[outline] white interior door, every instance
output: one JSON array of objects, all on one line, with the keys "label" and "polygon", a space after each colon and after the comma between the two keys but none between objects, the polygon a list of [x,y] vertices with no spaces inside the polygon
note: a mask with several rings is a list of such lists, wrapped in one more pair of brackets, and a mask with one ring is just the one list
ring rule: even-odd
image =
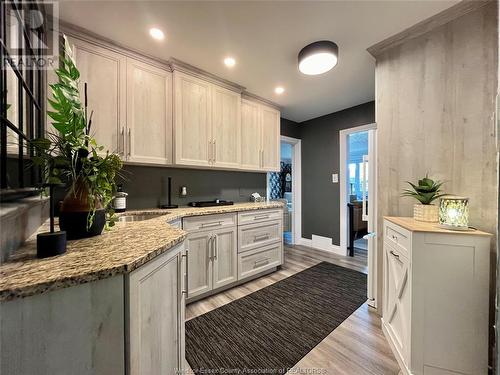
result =
[{"label": "white interior door", "polygon": [[368,155],[363,155],[362,188],[363,195],[362,204],[362,219],[367,222],[367,228],[368,234],[363,238],[367,238],[368,268],[367,292],[369,305],[376,308],[376,303],[375,299],[376,291],[376,264],[377,239],[375,231],[376,229],[376,156],[376,129],[372,129],[368,131]]}]

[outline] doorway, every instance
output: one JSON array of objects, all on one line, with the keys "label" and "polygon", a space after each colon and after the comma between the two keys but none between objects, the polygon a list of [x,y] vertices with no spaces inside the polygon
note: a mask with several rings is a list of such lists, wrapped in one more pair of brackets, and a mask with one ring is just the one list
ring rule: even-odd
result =
[{"label": "doorway", "polygon": [[366,259],[368,274],[368,304],[376,308],[376,236],[375,232],[376,222],[376,124],[371,124],[340,131],[340,225],[340,241],[341,249],[346,255]]},{"label": "doorway", "polygon": [[267,174],[267,198],[270,200],[275,200],[283,202],[284,206],[283,229],[283,240],[285,244],[293,245],[298,242],[301,237],[301,143],[300,139],[283,136],[281,136],[280,146],[281,156],[279,172],[271,172]]}]

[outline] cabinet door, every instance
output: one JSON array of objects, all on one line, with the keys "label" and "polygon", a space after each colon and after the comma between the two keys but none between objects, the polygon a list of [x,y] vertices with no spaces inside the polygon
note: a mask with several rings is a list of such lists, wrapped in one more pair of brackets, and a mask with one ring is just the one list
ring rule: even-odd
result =
[{"label": "cabinet door", "polygon": [[233,91],[214,85],[212,87],[212,130],[213,138],[212,142],[213,162],[214,166],[229,168],[239,168],[240,164],[241,124],[241,95]]},{"label": "cabinet door", "polygon": [[180,368],[184,354],[181,350],[183,341],[180,321],[184,321],[183,310],[183,298],[182,287],[184,274],[182,259],[183,244],[179,246],[134,271],[129,276],[129,293],[128,297],[129,311],[129,374],[136,375],[173,374]]},{"label": "cabinet door", "polygon": [[215,289],[236,281],[237,281],[237,231],[236,226],[232,228],[218,230],[213,232],[214,236],[213,270],[213,288]]},{"label": "cabinet door", "polygon": [[261,112],[262,130],[262,169],[266,171],[280,171],[280,112],[272,108],[268,107],[262,106]]},{"label": "cabinet door", "polygon": [[124,155],[125,143],[125,119],[126,57],[110,50],[76,39],[70,39],[75,57],[76,65],[80,72],[80,89],[83,104],[84,83],[87,83],[88,105],[88,115],[93,111],[91,134],[95,137],[98,144],[104,146],[106,150]]},{"label": "cabinet door", "polygon": [[206,292],[212,290],[212,236],[212,232],[199,232],[195,233],[190,233],[187,238],[188,260],[187,268],[188,270],[188,298],[191,298]]},{"label": "cabinet door", "polygon": [[127,155],[128,161],[159,164],[172,164],[172,113],[171,106],[172,74],[168,71],[128,58],[127,63]]},{"label": "cabinet door", "polygon": [[400,252],[385,243],[384,246],[385,286],[385,301],[383,315],[386,326],[393,343],[403,359],[406,365],[408,366],[410,323],[410,284],[409,280],[410,274],[408,259]]},{"label": "cabinet door", "polygon": [[258,104],[254,102],[246,100],[242,100],[241,107],[241,163],[240,165],[241,169],[252,170],[261,170],[261,152],[262,134],[260,118],[260,108]]},{"label": "cabinet door", "polygon": [[174,112],[175,164],[181,165],[198,166],[209,166],[212,158],[211,109],[211,84],[207,82],[180,72],[174,72]]}]

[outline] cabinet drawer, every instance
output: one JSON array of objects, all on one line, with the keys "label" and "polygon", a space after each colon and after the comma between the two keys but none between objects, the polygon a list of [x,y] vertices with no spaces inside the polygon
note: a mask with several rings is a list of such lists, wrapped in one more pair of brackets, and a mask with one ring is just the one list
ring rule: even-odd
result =
[{"label": "cabinet drawer", "polygon": [[273,220],[282,219],[283,212],[282,209],[274,209],[270,210],[258,210],[238,213],[238,224],[242,225],[243,224],[247,224],[265,221]]},{"label": "cabinet drawer", "polygon": [[407,230],[385,220],[384,231],[384,240],[397,249],[398,249],[405,253],[404,256],[409,257],[410,256],[411,244],[411,233]]},{"label": "cabinet drawer", "polygon": [[238,254],[238,279],[240,280],[245,278],[275,267],[281,264],[282,243],[280,242],[275,244]]},{"label": "cabinet drawer", "polygon": [[278,220],[270,221],[259,223],[243,225],[238,227],[238,237],[239,241],[238,252],[244,252],[252,249],[256,247],[261,247],[272,243],[281,241],[282,225],[282,221]]},{"label": "cabinet drawer", "polygon": [[232,213],[228,214],[224,214],[210,215],[189,217],[183,219],[183,229],[187,231],[204,230],[209,230],[222,228],[236,225],[236,213]]}]

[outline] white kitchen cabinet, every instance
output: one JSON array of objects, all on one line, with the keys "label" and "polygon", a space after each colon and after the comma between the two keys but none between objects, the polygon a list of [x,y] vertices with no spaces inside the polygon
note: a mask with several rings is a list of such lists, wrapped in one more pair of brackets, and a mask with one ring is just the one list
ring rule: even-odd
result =
[{"label": "white kitchen cabinet", "polygon": [[267,171],[280,171],[280,111],[266,105],[243,99],[241,115],[242,115],[241,160],[241,169]]},{"label": "white kitchen cabinet", "polygon": [[262,169],[265,171],[280,171],[280,112],[274,108],[262,106],[261,112],[262,122]]},{"label": "white kitchen cabinet", "polygon": [[87,83],[88,111],[89,116],[93,111],[91,133],[99,144],[105,146],[105,151],[116,152],[125,157],[126,98],[126,57],[111,50],[77,38],[68,38],[73,50],[76,65],[80,72],[80,90],[83,104],[84,84]]},{"label": "white kitchen cabinet", "polygon": [[241,169],[248,170],[261,170],[261,164],[262,134],[261,128],[260,113],[260,105],[255,102],[244,99],[242,99],[241,110]]},{"label": "white kitchen cabinet", "polygon": [[213,156],[212,129],[212,87],[211,83],[181,72],[175,71],[173,75],[174,83],[174,114],[175,164],[179,165],[208,167],[212,164]]},{"label": "white kitchen cabinet", "polygon": [[453,374],[488,374],[488,325],[489,303],[488,295],[490,250],[490,234],[479,231],[452,231],[439,228],[435,223],[416,222],[411,218],[387,217],[384,222],[384,273],[383,330],[404,374],[432,375]]},{"label": "white kitchen cabinet", "polygon": [[231,168],[236,169],[240,167],[241,149],[241,94],[216,85],[212,85],[212,163],[214,167]]},{"label": "white kitchen cabinet", "polygon": [[161,255],[129,274],[128,279],[128,348],[129,367],[127,372],[131,375],[143,375],[172,374],[182,369],[184,358],[184,325],[185,287],[184,283],[185,273],[185,264],[183,260],[184,246],[179,244],[177,247]]},{"label": "white kitchen cabinet", "polygon": [[172,164],[172,73],[166,70],[131,58],[127,58],[127,146],[127,161],[165,165]]},{"label": "white kitchen cabinet", "polygon": [[183,229],[188,231],[187,244],[189,250],[188,257],[188,300],[237,281],[237,226],[236,228],[237,217],[235,213],[225,214],[211,215],[183,218]]},{"label": "white kitchen cabinet", "polygon": [[212,260],[212,245],[213,237],[210,231],[189,233],[186,242],[187,243],[188,255],[187,267],[188,273],[188,298],[190,298],[203,294],[212,290],[213,284],[213,280],[212,275],[213,271]]},{"label": "white kitchen cabinet", "polygon": [[213,282],[212,285],[214,290],[237,281],[237,231],[235,227],[231,228],[220,229],[213,232],[213,254],[212,258],[213,266]]}]

